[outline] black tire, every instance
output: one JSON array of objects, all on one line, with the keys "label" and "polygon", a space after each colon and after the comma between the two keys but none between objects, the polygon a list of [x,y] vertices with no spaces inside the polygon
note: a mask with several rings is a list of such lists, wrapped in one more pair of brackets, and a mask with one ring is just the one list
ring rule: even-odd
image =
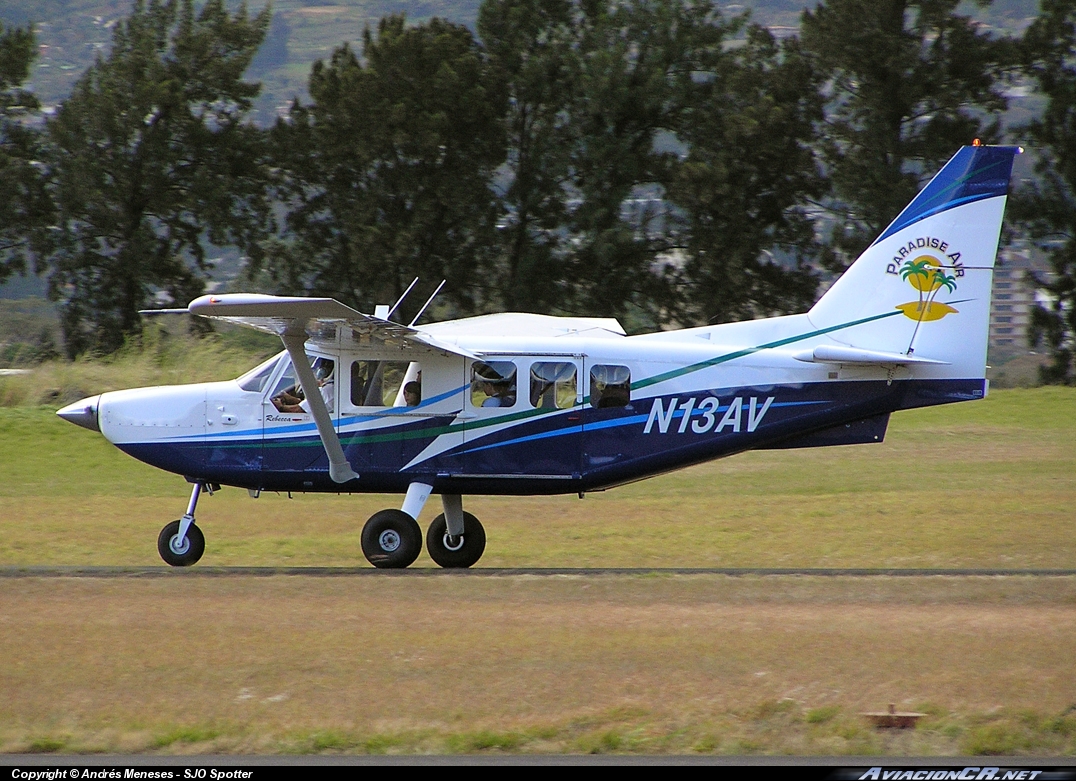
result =
[{"label": "black tire", "polygon": [[464,512],[464,534],[456,543],[458,547],[453,548],[447,537],[447,522],[444,514],[438,515],[430,524],[426,537],[427,550],[432,559],[443,568],[467,568],[477,563],[484,551],[486,540],[484,528],[477,518],[470,513]]},{"label": "black tire", "polygon": [[361,536],[362,552],[373,566],[379,568],[406,568],[415,561],[422,549],[422,534],[418,523],[409,515],[400,510],[388,509],[374,514],[365,524]]},{"label": "black tire", "polygon": [[205,551],[205,537],[200,528],[193,523],[188,527],[183,548],[178,550],[173,546],[178,535],[181,521],[177,520],[168,524],[163,528],[158,537],[158,551],[163,560],[171,566],[180,567],[190,566],[199,561]]}]

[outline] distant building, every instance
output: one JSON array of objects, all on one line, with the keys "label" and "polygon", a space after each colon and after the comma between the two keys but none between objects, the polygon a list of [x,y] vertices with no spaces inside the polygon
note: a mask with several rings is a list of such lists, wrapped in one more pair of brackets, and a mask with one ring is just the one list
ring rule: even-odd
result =
[{"label": "distant building", "polygon": [[1030,314],[1036,300],[1036,291],[1027,278],[1029,271],[1044,272],[1035,261],[1031,246],[1018,244],[1002,248],[999,252],[994,274],[988,345],[992,353],[998,356],[1012,356],[1029,352],[1027,334]]}]

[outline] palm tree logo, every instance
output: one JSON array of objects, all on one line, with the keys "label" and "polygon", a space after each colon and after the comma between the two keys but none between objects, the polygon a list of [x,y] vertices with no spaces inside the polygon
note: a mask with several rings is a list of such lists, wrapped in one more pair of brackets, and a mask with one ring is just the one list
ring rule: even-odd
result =
[{"label": "palm tree logo", "polygon": [[955,276],[948,274],[938,259],[930,255],[922,255],[912,260],[906,261],[900,270],[900,277],[909,282],[918,292],[918,301],[897,305],[897,309],[901,310],[906,317],[916,321],[917,326],[923,322],[938,320],[949,314],[959,312],[954,307],[936,300],[939,293],[943,288],[950,292],[957,288]]}]

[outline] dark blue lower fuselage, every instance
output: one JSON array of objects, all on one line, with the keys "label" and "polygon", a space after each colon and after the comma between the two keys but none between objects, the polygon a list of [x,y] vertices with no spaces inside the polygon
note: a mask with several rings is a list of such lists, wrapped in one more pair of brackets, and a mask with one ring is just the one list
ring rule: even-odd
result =
[{"label": "dark blue lower fuselage", "polygon": [[[236,440],[119,445],[123,450],[139,460],[197,481],[272,491],[403,493],[413,481],[431,484],[436,493],[522,495],[559,494],[594,491],[751,449],[846,444],[881,441],[889,413],[903,409],[984,398],[984,379],[825,382],[788,386],[728,388],[637,399],[625,407],[597,409],[588,406],[546,414],[521,415],[509,425],[487,426],[489,431],[451,416],[436,416],[340,437],[346,456],[360,478],[341,485],[330,480],[325,452],[317,435],[274,439],[255,437]],[[436,438],[462,433],[465,441],[408,467]],[[719,401],[702,403],[711,396]]]}]

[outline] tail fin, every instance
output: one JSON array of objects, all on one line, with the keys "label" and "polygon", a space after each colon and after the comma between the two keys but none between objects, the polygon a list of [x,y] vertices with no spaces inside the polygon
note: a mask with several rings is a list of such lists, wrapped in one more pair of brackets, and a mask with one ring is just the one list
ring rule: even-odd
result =
[{"label": "tail fin", "polygon": [[807,315],[811,323],[819,329],[829,329],[833,343],[854,348],[909,355],[946,363],[945,377],[982,378],[985,372],[992,275],[1014,156],[1023,150],[1016,147],[964,146],[819,300]]}]

